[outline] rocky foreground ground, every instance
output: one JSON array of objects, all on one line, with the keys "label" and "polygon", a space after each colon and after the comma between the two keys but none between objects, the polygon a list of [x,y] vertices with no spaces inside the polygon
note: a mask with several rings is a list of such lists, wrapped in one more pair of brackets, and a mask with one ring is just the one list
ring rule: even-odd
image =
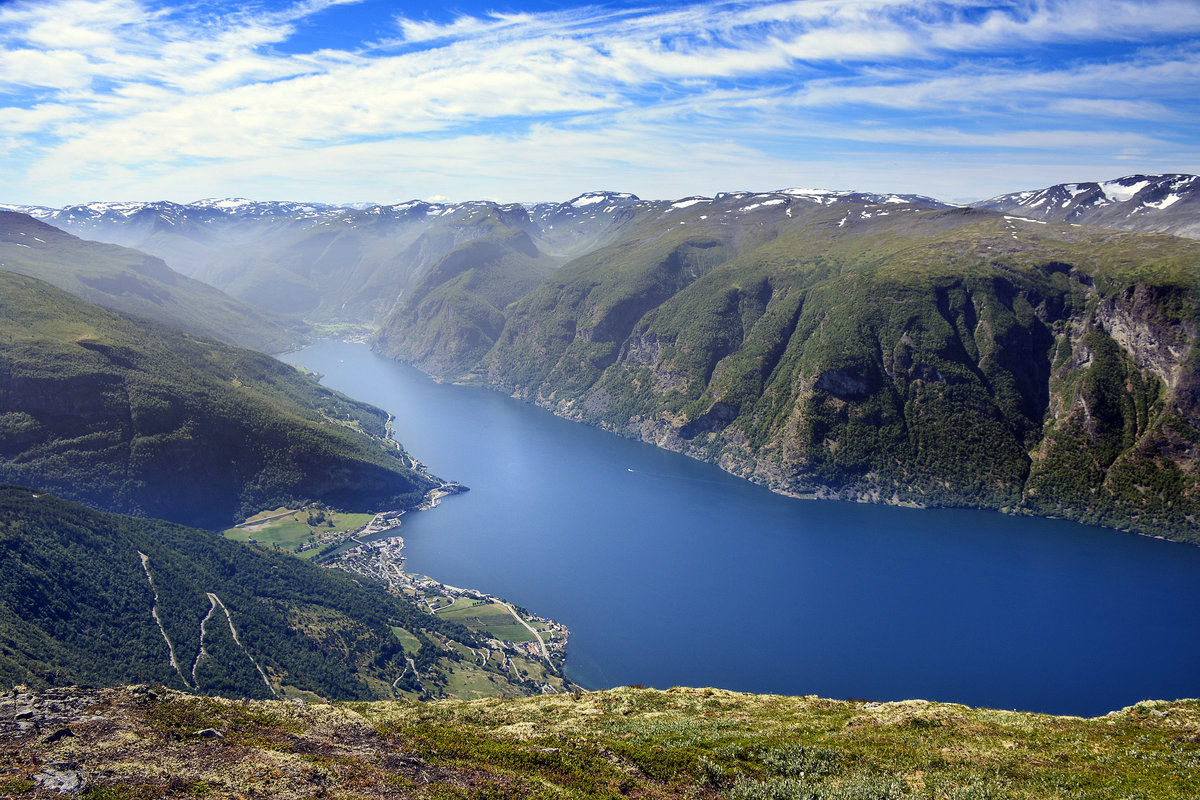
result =
[{"label": "rocky foreground ground", "polygon": [[1200,701],[1146,702],[1093,720],[988,710],[914,700],[890,703],[739,694],[711,689],[622,689],[510,700],[363,703],[332,705],[214,699],[144,686],[11,691],[0,699],[0,797],[76,797],[94,800],[140,798],[457,798],[592,797],[794,798],[861,800],[1024,798],[1192,798],[1200,796]]}]

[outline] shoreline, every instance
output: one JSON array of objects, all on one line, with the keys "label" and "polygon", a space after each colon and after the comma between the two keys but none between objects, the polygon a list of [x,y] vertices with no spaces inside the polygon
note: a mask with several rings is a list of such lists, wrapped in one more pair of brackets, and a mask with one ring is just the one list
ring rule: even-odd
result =
[{"label": "shoreline", "polygon": [[[430,492],[422,503],[411,509],[382,512],[355,531],[345,541],[358,542],[355,546],[328,554],[313,562],[322,568],[339,569],[379,582],[392,594],[412,599],[417,606],[433,616],[440,616],[439,612],[451,607],[461,598],[502,607],[536,638],[537,648],[528,643],[487,637],[485,662],[497,657],[507,670],[517,671],[511,663],[511,656],[541,660],[563,684],[561,691],[547,682],[537,685],[541,694],[556,694],[581,688],[564,673],[570,630],[560,622],[526,611],[522,615],[511,602],[476,589],[455,587],[425,575],[405,571],[404,537],[395,532],[402,527],[401,517],[410,510],[433,510],[444,498],[466,490],[461,484],[444,483]],[[449,487],[462,487],[457,491],[443,491]],[[360,537],[378,536],[363,542]],[[543,630],[536,629],[533,624],[542,624]]]}]

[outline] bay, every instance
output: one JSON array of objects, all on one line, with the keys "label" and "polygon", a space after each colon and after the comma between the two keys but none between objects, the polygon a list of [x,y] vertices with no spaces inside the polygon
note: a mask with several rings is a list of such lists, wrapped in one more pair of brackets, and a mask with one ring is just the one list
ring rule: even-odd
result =
[{"label": "bay", "polygon": [[885,700],[919,698],[1042,712],[1095,715],[1143,700],[1200,696],[1200,548],[1071,523],[965,510],[925,510],[785,498],[688,458],[571,422],[484,388],[438,384],[415,370],[380,357],[361,344],[323,341],[284,359],[322,373],[324,384],[393,413],[397,439],[438,476],[470,485],[471,492],[446,499],[435,511],[407,514],[402,529],[409,569],[457,586],[479,588],[567,624],[571,631],[566,672],[582,685],[712,686],[742,691]]}]

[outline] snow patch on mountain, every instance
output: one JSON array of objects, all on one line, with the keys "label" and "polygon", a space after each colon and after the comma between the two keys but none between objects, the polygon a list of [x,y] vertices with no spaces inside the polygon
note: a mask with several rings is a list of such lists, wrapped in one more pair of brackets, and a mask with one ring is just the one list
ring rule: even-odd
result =
[{"label": "snow patch on mountain", "polygon": [[671,208],[674,209],[681,209],[690,207],[702,203],[709,203],[713,202],[711,198],[695,197],[691,197],[672,203]]},{"label": "snow patch on mountain", "polygon": [[1128,185],[1124,184],[1123,180],[1111,181],[1101,184],[1101,188],[1106,197],[1116,202],[1126,202],[1132,199],[1143,189],[1152,183],[1149,179],[1138,181]]}]

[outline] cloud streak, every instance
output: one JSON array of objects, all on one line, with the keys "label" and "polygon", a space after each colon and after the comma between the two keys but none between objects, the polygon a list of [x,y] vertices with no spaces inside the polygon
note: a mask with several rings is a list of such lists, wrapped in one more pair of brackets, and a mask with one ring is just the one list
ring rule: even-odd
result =
[{"label": "cloud streak", "polygon": [[596,180],[658,196],[679,185],[693,166],[695,191],[721,177],[777,175],[776,184],[810,183],[815,165],[829,174],[860,174],[867,160],[879,167],[870,188],[932,192],[946,177],[918,178],[948,148],[966,165],[956,195],[985,195],[1012,188],[1000,161],[1019,149],[1031,161],[1127,171],[1130,150],[1172,157],[1175,171],[1197,170],[1200,6],[1173,0],[1012,0],[982,6],[958,0],[811,0],[697,3],[647,11],[586,6],[551,12],[468,12],[445,18],[372,18],[355,45],[321,46],[322,25],[354,0],[271,3],[229,12],[226,4],[176,6],[140,0],[57,0],[0,7],[0,158],[14,202],[68,202],[96,196],[105,186],[141,198],[153,187],[174,187],[180,201],[222,191],[211,176],[224,174],[240,195],[289,190],[292,196],[335,200],[362,199],[371,182],[462,198],[478,190],[480,175],[496,181],[486,195],[529,200],[593,187]]}]

